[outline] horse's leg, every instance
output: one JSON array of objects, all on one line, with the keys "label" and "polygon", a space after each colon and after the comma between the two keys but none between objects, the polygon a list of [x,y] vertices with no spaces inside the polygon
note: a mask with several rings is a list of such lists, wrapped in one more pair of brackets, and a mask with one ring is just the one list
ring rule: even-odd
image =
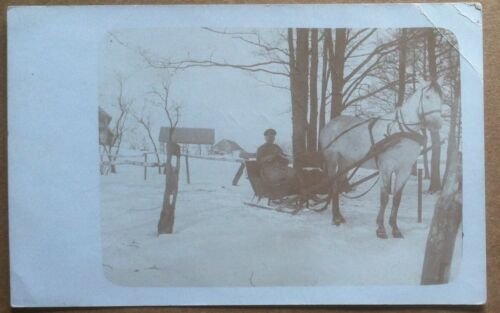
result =
[{"label": "horse's leg", "polygon": [[338,178],[339,192],[348,193],[351,191],[351,187],[347,178],[347,173]]},{"label": "horse's leg", "polygon": [[389,223],[392,228],[392,234],[394,238],[403,238],[403,236],[399,229],[397,225],[397,216],[402,194],[403,189],[402,189],[394,193],[393,200],[393,204],[389,221]]},{"label": "horse's leg", "polygon": [[340,211],[340,206],[339,202],[340,198],[339,195],[344,191],[346,185],[348,185],[347,178],[347,174],[343,174],[342,176],[338,176],[338,173],[344,173],[344,165],[342,157],[339,154],[338,159],[338,166],[337,171],[336,178],[333,185],[332,192],[332,207],[334,211],[334,224],[339,225],[346,222],[345,218],[343,216]]},{"label": "horse's leg", "polygon": [[396,175],[394,190],[395,190],[389,223],[392,228],[392,234],[394,238],[404,238],[398,227],[397,223],[397,219],[398,211],[400,204],[403,190],[406,183],[411,173],[411,168],[403,171],[399,171]]},{"label": "horse's leg", "polygon": [[345,218],[341,215],[340,210],[339,199],[338,182],[334,181],[332,185],[332,192],[331,196],[332,208],[333,215],[332,224],[338,226],[343,223],[345,223]]},{"label": "horse's leg", "polygon": [[387,234],[385,228],[384,222],[385,210],[389,199],[389,195],[391,182],[391,174],[387,174],[380,170],[381,179],[380,196],[380,207],[376,222],[378,226],[376,233],[377,237],[384,239],[387,239]]},{"label": "horse's leg", "polygon": [[[332,205],[332,224],[337,225],[337,226],[346,221],[345,220],[340,213],[339,202],[338,179],[337,175],[339,166],[338,167],[339,158],[339,154],[334,152],[326,156],[327,173],[329,180],[331,184],[331,188],[329,192],[329,199]],[[327,206],[329,201],[327,199]]]}]

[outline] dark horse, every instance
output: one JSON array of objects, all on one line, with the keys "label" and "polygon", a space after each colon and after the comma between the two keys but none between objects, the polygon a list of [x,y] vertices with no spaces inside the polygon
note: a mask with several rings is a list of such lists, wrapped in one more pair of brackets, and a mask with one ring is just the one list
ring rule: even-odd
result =
[{"label": "dark horse", "polygon": [[[365,157],[377,143],[382,141],[392,135],[401,134],[409,136],[399,136],[397,142],[382,150],[374,157],[361,164],[362,168],[378,169],[380,177],[380,209],[376,220],[378,227],[376,233],[379,238],[387,238],[384,223],[384,215],[390,194],[393,194],[392,210],[390,216],[389,223],[392,228],[392,233],[395,238],[401,238],[402,235],[397,225],[397,215],[403,189],[411,173],[412,167],[420,154],[422,142],[411,138],[410,134],[417,138],[422,128],[426,128],[432,131],[438,130],[442,125],[441,114],[441,91],[438,84],[434,82],[419,89],[399,108],[389,115],[371,119],[363,119],[352,116],[340,116],[330,121],[322,130],[320,134],[320,143],[329,179],[333,182],[330,195],[332,202],[333,219],[332,223],[338,225],[346,221],[340,212],[338,201],[339,188],[345,177],[336,177],[338,173],[343,173]],[[394,182],[392,190],[390,185],[394,174]]]}]

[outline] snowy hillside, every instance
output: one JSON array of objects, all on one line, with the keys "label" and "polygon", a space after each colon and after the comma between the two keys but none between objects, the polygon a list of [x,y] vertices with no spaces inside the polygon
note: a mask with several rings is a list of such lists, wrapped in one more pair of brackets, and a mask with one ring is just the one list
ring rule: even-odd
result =
[{"label": "snowy hillside", "polygon": [[[244,175],[237,186],[232,186],[231,181],[240,164],[235,163],[190,159],[191,185],[186,184],[185,168],[181,167],[181,173],[174,234],[157,237],[156,228],[161,208],[165,177],[148,168],[148,181],[143,181],[143,168],[135,166],[119,166],[117,175],[101,176],[101,191],[103,266],[106,276],[114,283],[131,286],[265,286],[391,284],[419,284],[427,235],[436,195],[424,195],[423,223],[417,223],[416,177],[412,177],[406,186],[399,213],[399,226],[405,238],[381,240],[375,235],[379,188],[374,189],[363,198],[356,200],[342,199],[342,211],[348,223],[338,227],[331,225],[331,210],[320,213],[304,210],[295,216],[246,206],[242,201],[248,201],[254,196],[248,181]],[[457,240],[456,256],[453,271],[457,271],[461,250],[461,240]],[[360,186],[354,194],[364,191],[371,183]],[[390,212],[390,205],[386,212],[386,222]],[[424,180],[424,191],[428,182]],[[386,224],[389,234],[391,228]]]}]

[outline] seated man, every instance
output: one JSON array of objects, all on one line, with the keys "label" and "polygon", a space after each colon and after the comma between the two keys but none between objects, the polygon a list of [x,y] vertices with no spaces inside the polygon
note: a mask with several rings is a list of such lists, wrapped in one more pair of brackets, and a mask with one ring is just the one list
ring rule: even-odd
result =
[{"label": "seated man", "polygon": [[261,177],[267,182],[272,185],[287,183],[297,183],[298,178],[294,169],[289,167],[288,166],[289,160],[288,160],[280,147],[274,143],[276,134],[275,129],[267,129],[264,133],[266,143],[259,147],[256,155],[257,161],[261,168]]}]

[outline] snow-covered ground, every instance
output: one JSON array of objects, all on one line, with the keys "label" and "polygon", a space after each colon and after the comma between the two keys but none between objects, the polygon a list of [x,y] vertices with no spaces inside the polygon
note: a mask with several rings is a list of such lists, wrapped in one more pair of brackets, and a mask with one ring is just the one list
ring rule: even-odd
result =
[{"label": "snow-covered ground", "polygon": [[[182,164],[174,234],[157,237],[156,230],[166,178],[153,169],[148,169],[148,180],[143,180],[143,168],[137,166],[119,165],[117,174],[101,177],[101,190],[103,265],[106,276],[114,283],[130,286],[218,286],[222,287],[241,286],[288,286],[384,284],[419,284],[427,235],[437,195],[423,195],[423,223],[417,223],[417,178],[412,177],[406,187],[400,209],[398,222],[405,238],[381,240],[375,234],[378,205],[378,187],[358,200],[342,199],[342,211],[348,223],[338,227],[331,225],[331,210],[320,213],[304,210],[294,216],[247,206],[242,203],[251,199],[253,194],[245,173],[238,186],[232,186],[231,181],[238,168],[238,163],[190,159],[191,185],[186,183],[184,160]],[[457,272],[461,251],[461,240],[457,240],[454,268]],[[361,192],[371,185],[367,183],[357,188]],[[390,204],[386,213],[386,222],[390,213]],[[424,191],[429,182],[424,180]],[[389,235],[390,227],[386,224]]]}]

